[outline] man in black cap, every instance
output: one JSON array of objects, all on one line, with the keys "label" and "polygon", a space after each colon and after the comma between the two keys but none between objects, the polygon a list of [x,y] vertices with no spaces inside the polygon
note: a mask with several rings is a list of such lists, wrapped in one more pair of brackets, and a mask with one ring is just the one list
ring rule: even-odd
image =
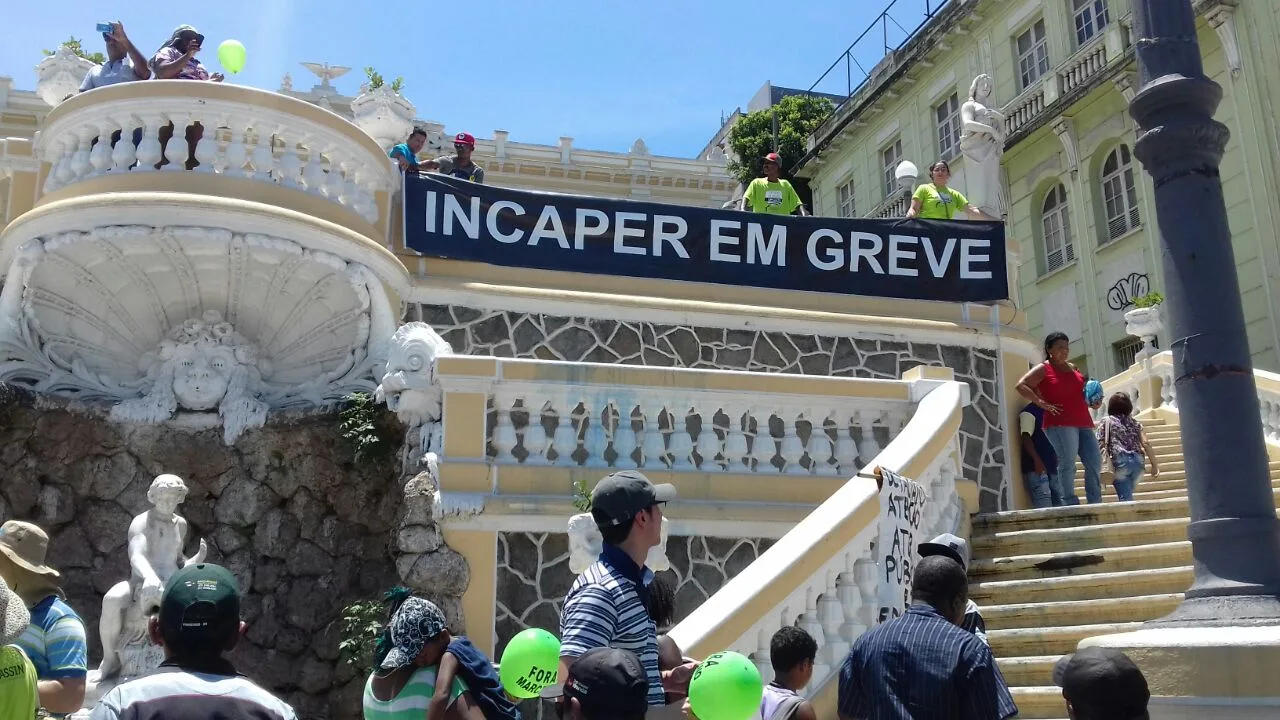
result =
[{"label": "man in black cap", "polygon": [[655,485],[639,471],[623,470],[605,477],[596,486],[591,497],[593,517],[601,533],[603,544],[599,558],[578,577],[566,596],[561,619],[561,646],[560,679],[567,679],[574,661],[592,649],[606,647],[630,651],[638,657],[647,677],[647,701],[650,706],[665,706],[665,691],[682,692],[686,689],[694,665],[686,664],[665,673],[660,670],[656,628],[646,609],[648,589],[654,574],[644,565],[650,549],[661,543],[662,505],[676,498],[675,487],[669,484]]},{"label": "man in black cap", "polygon": [[163,592],[158,615],[149,619],[148,633],[152,642],[163,647],[166,659],[155,673],[112,688],[93,709],[89,720],[150,719],[183,720],[218,717],[227,720],[297,720],[292,708],[238,673],[223,654],[233,649],[246,628],[240,617],[240,597],[236,580],[226,568],[210,563],[196,563],[180,569],[170,577]]},{"label": "man in black cap", "polygon": [[1073,720],[1147,720],[1150,692],[1144,675],[1128,656],[1116,649],[1091,647],[1061,658],[1055,667],[1053,680],[1062,690],[1069,716]]},{"label": "man in black cap", "polygon": [[[962,538],[949,533],[940,535],[927,543],[923,543],[918,546],[918,552],[922,558],[937,555],[951,558],[961,565],[967,572],[968,554],[968,543]],[[964,620],[961,624],[962,628],[971,632],[985,644],[989,644],[984,621],[977,605],[972,599],[968,599]]]},{"label": "man in black cap", "polygon": [[638,657],[633,652],[612,648],[598,648],[585,652],[569,666],[568,676],[563,685],[563,694],[559,701],[561,717],[565,720],[643,720],[648,709],[648,679]]}]

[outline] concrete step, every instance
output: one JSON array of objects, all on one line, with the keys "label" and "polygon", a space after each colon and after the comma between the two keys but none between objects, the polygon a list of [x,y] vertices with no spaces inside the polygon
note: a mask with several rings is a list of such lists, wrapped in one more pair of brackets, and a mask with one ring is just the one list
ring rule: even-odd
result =
[{"label": "concrete step", "polygon": [[1040,720],[1046,718],[1061,718],[1067,715],[1066,706],[1060,687],[1050,686],[1016,687],[1010,688],[1019,712],[1017,718]]},{"label": "concrete step", "polygon": [[[1180,517],[1069,527],[1042,527],[985,533],[974,536],[971,542],[973,557],[990,557],[1002,555],[1020,555],[1035,552],[1099,552],[1107,548],[1125,547],[1144,544],[1174,542],[1185,539],[1189,517]],[[1121,509],[1144,506],[1146,502],[1113,506]],[[1083,522],[1090,514],[1086,513],[1079,516]],[[1051,512],[1056,509],[1047,509],[1033,512]]]},{"label": "concrete step", "polygon": [[1194,578],[1192,565],[1175,567],[1147,569],[1106,573],[1095,573],[1016,580],[995,580],[970,584],[970,597],[982,608],[995,603],[1027,603],[1061,601],[1077,601],[1119,597],[1127,595],[1156,595],[1184,592],[1191,584]]},{"label": "concrete step", "polygon": [[[980,606],[981,613],[989,630],[1001,629],[1058,627],[1133,622],[1144,622],[1162,617],[1172,612],[1182,598],[1182,592],[1156,595],[1123,596],[1088,600],[1069,600]],[[1117,586],[1116,592],[1123,595],[1125,588]]]},{"label": "concrete step", "polygon": [[1027,656],[1041,654],[1066,654],[1074,651],[1080,641],[1087,637],[1136,631],[1144,625],[1140,622],[1119,623],[1040,628],[1027,628],[992,630],[988,631],[988,639],[994,654],[997,658]]},{"label": "concrete step", "polygon": [[976,545],[985,536],[995,533],[1020,530],[1098,526],[1117,523],[1185,517],[1189,516],[1188,503],[1184,494],[1181,498],[1151,500],[1095,505],[1083,505],[988,513],[976,516],[973,520],[973,541]]},{"label": "concrete step", "polygon": [[[1182,454],[1172,456],[1177,459],[1167,461],[1158,455],[1157,456],[1161,471],[1160,480],[1185,479],[1185,464],[1182,459]],[[1269,474],[1273,479],[1280,475],[1280,461],[1271,461],[1268,466]],[[1084,477],[1082,464],[1076,462],[1076,484],[1081,484]]]},{"label": "concrete step", "polygon": [[1062,655],[1047,655],[1045,656],[1029,656],[1002,658],[997,659],[998,666],[1008,686],[1012,688],[1023,686],[1053,686],[1052,676],[1055,665],[1061,659]]},{"label": "concrete step", "polygon": [[1027,580],[1040,578],[1073,576],[1164,568],[1176,568],[1190,565],[1192,561],[1191,544],[1187,539],[1172,542],[1101,548],[1080,552],[1068,551],[987,557],[978,557],[970,563],[969,576],[977,582]]}]

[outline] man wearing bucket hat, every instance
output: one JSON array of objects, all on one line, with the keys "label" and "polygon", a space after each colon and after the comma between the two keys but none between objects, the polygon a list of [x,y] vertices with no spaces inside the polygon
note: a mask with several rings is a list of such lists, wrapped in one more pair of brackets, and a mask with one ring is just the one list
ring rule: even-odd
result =
[{"label": "man wearing bucket hat", "polygon": [[[953,559],[967,571],[968,555],[968,545],[964,539],[952,534],[941,534],[929,542],[919,544],[918,551],[921,557],[939,555]],[[971,632],[985,644],[989,644],[985,627],[985,622],[981,616],[979,608],[973,600],[969,599],[966,606],[966,613],[961,627]]]},{"label": "man wearing bucket hat", "polygon": [[795,190],[788,180],[780,178],[781,156],[774,151],[763,157],[763,177],[754,178],[746,189],[742,200],[743,208],[758,213],[790,215],[799,209],[802,215],[808,214]]},{"label": "man wearing bucket hat", "polygon": [[646,608],[648,589],[654,575],[644,564],[650,549],[661,543],[662,505],[676,498],[676,489],[670,484],[655,485],[641,472],[624,469],[599,480],[591,495],[592,514],[603,540],[600,557],[578,577],[566,596],[561,617],[561,653],[559,681],[564,682],[570,676],[570,667],[576,659],[595,648],[610,647],[630,651],[639,658],[647,676],[647,701],[652,706],[665,706],[666,690],[684,693],[695,664],[690,662],[664,673],[660,668],[656,628]]},{"label": "man wearing bucket hat", "polygon": [[0,579],[0,718],[20,718],[24,720],[35,717],[39,702],[36,670],[24,652],[15,643],[27,628],[30,622],[30,615],[22,600]]},{"label": "man wearing bucket hat", "polygon": [[49,539],[47,534],[35,524],[11,520],[0,526],[0,577],[19,596],[30,611],[30,624],[17,642],[32,662],[37,672],[41,705],[56,718],[79,710],[84,700],[87,672],[87,643],[84,623],[74,610],[64,602],[58,584],[60,573],[46,564]]},{"label": "man wearing bucket hat", "polygon": [[149,62],[149,66],[157,79],[209,80],[220,83],[225,77],[220,73],[210,74],[196,56],[200,51],[205,38],[191,25],[181,25],[175,29],[168,40],[159,49]]},{"label": "man wearing bucket hat", "polygon": [[165,659],[155,673],[118,685],[105,694],[91,711],[90,720],[119,720],[123,718],[212,718],[270,720],[297,720],[294,712],[288,705],[237,672],[224,655],[234,648],[246,628],[240,617],[240,592],[235,578],[226,568],[212,563],[195,563],[178,570],[167,581],[160,602],[159,612],[148,620],[148,635],[152,642],[163,647]]},{"label": "man wearing bucket hat", "polygon": [[434,167],[428,166],[428,169],[434,169],[441,173],[472,182],[484,184],[484,169],[475,164],[472,158],[476,143],[474,138],[470,133],[460,132],[454,137],[455,156],[442,156],[431,162]]}]

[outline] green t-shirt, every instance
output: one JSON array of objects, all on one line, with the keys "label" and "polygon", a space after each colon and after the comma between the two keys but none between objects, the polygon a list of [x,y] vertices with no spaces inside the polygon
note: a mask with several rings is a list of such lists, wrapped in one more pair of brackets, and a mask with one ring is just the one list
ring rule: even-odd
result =
[{"label": "green t-shirt", "polygon": [[802,203],[791,184],[786,179],[780,179],[776,182],[770,182],[765,178],[756,178],[751,181],[745,193],[748,204],[752,212],[784,215],[791,215]]},{"label": "green t-shirt", "polygon": [[[417,669],[394,699],[387,701],[378,700],[372,688],[372,674],[367,680],[363,695],[363,717],[367,720],[422,720],[425,716],[428,705],[435,692],[438,666],[429,666]],[[450,693],[450,705],[468,689],[461,678],[455,675]]]},{"label": "green t-shirt", "polygon": [[37,674],[33,665],[21,649],[13,645],[0,646],[0,720],[34,720],[39,703],[37,685]]},{"label": "green t-shirt", "polygon": [[970,204],[960,192],[948,187],[940,191],[932,182],[918,186],[912,196],[914,200],[921,200],[921,210],[918,217],[924,219],[951,220],[957,212],[961,212]]}]

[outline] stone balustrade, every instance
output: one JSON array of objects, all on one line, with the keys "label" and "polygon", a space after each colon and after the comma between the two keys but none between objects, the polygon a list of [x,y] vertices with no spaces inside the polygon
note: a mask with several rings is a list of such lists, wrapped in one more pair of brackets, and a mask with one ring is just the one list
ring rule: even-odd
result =
[{"label": "stone balustrade", "polygon": [[1063,95],[1069,93],[1082,85],[1106,67],[1108,60],[1107,48],[1102,35],[1098,35],[1094,40],[1082,47],[1060,66],[1057,72]]},{"label": "stone balustrade", "polygon": [[1044,83],[1038,82],[1028,88],[1007,105],[1003,110],[1006,126],[1006,135],[1010,137],[1017,133],[1020,129],[1032,122],[1043,112],[1046,106]]},{"label": "stone balustrade", "polygon": [[[176,80],[118,84],[74,96],[51,111],[37,139],[38,156],[51,166],[42,186],[45,195],[96,177],[185,172],[189,153],[188,128],[198,140],[194,145],[195,173],[247,179],[296,190],[325,199],[374,224],[380,217],[379,193],[387,194],[398,185],[398,177],[378,144],[349,121],[310,104],[278,94],[240,86]],[[172,132],[172,139],[162,144],[162,137]]]},{"label": "stone balustrade", "polygon": [[872,544],[879,528],[879,494],[873,468],[886,468],[916,480],[930,493],[921,535],[960,530],[966,503],[973,511],[973,484],[959,479],[958,431],[968,396],[963,383],[933,379],[906,427],[854,477],[669,633],[686,653],[698,657],[727,648],[748,655],[767,677],[770,671],[769,640],[782,625],[796,624],[811,634],[821,648],[807,695],[816,703],[820,717],[834,715],[835,681],[841,663],[855,639],[876,623],[878,575]]},{"label": "stone balustrade", "polygon": [[880,219],[905,217],[911,205],[911,195],[914,188],[897,189],[869,212],[865,217]]}]

